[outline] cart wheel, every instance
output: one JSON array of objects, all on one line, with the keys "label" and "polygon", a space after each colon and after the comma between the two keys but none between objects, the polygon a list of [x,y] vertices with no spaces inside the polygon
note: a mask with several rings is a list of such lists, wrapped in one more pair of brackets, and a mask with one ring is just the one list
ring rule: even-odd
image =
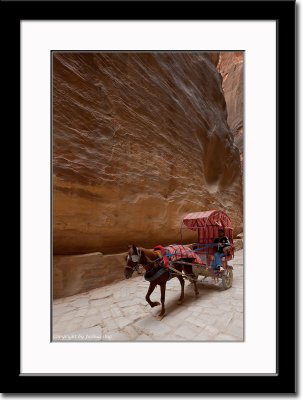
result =
[{"label": "cart wheel", "polygon": [[233,279],[233,272],[231,268],[228,268],[225,275],[222,276],[222,285],[224,290],[226,290],[232,287]]}]

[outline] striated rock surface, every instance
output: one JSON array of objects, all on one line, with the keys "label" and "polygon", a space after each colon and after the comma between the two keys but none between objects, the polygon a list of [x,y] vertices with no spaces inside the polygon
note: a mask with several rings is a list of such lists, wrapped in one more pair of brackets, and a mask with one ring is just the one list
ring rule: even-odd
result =
[{"label": "striated rock surface", "polygon": [[[98,251],[106,254],[126,251],[127,244],[133,242],[145,247],[180,242],[179,230],[181,219],[185,213],[210,209],[223,209],[230,215],[236,233],[242,232],[242,188],[240,156],[227,122],[226,105],[221,85],[221,78],[215,66],[216,56],[202,53],[65,53],[55,52],[53,56],[53,238],[54,254],[67,254],[86,253]],[[190,231],[183,242],[195,241]]]},{"label": "striated rock surface", "polygon": [[227,120],[230,128],[234,136],[236,146],[240,149],[241,161],[243,161],[243,80],[244,52],[220,52],[217,68],[222,77],[222,85],[224,92],[227,108],[228,117]]},{"label": "striated rock surface", "polygon": [[104,255],[101,253],[97,252],[95,253],[70,256],[66,255],[53,257],[53,297],[58,298],[65,297],[84,292],[100,287],[106,286],[108,284],[123,279],[123,273],[125,266],[125,259],[126,253],[110,255]]}]

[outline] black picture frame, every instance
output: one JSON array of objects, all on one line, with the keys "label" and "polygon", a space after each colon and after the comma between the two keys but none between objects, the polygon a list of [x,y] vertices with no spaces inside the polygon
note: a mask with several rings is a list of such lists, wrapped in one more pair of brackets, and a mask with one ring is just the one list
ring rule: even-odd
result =
[{"label": "black picture frame", "polygon": [[[14,229],[9,241],[12,245],[9,267],[2,270],[4,286],[8,289],[2,304],[6,304],[7,295],[11,299],[9,307],[4,307],[6,326],[10,326],[9,335],[4,329],[2,343],[10,349],[4,363],[5,366],[1,383],[3,393],[173,393],[296,393],[296,334],[295,330],[296,314],[296,295],[295,277],[296,271],[295,242],[295,137],[295,21],[296,5],[294,1],[201,1],[135,2],[63,1],[57,2],[41,1],[8,1],[0,3],[1,25],[2,39],[2,54],[6,60],[2,63],[3,89],[5,104],[5,118],[9,123],[9,131],[6,137],[9,143],[7,148],[14,149],[14,159],[10,157],[9,180],[12,185],[13,211],[7,221],[8,226],[13,225]],[[276,195],[277,217],[277,331],[277,373],[270,375],[254,374],[250,375],[164,376],[156,373],[151,376],[141,375],[94,376],[86,374],[78,376],[72,375],[20,375],[20,272],[22,267],[20,260],[20,185],[20,109],[20,20],[92,20],[101,19],[174,20],[273,20],[277,21],[277,154],[277,190]],[[274,234],[269,226],[264,233],[265,239],[267,234]],[[282,170],[287,179],[281,179]]]}]

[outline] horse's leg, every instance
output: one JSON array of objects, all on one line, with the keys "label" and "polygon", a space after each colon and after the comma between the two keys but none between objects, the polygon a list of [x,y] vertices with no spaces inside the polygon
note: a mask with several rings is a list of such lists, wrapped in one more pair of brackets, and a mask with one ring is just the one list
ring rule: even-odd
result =
[{"label": "horse's leg", "polygon": [[151,305],[149,306],[154,307],[160,305],[160,303],[158,302],[153,302],[150,300],[150,296],[154,290],[156,286],[157,285],[153,282],[151,282],[147,293],[146,296],[146,301]]},{"label": "horse's leg", "polygon": [[194,289],[196,297],[199,295],[199,290],[198,292],[197,284],[196,280],[193,281],[194,287]]},{"label": "horse's leg", "polygon": [[[200,294],[199,293],[197,286],[197,279],[196,277],[194,278],[193,279],[192,282],[194,286],[195,295],[196,297]],[[192,268],[191,266],[190,269],[190,273],[193,278],[194,275]]]},{"label": "horse's leg", "polygon": [[160,313],[157,317],[158,320],[162,320],[165,315],[165,297],[166,285],[166,281],[160,285],[161,293],[161,302],[162,308]]},{"label": "horse's leg", "polygon": [[179,305],[181,305],[184,299],[184,287],[185,283],[184,282],[184,278],[182,276],[178,275],[177,276],[177,277],[180,283],[181,287],[181,294],[179,299],[177,303]]},{"label": "horse's leg", "polygon": [[184,268],[185,273],[187,273],[191,279],[190,280],[191,284],[192,282],[194,286],[194,291],[196,296],[200,295],[197,287],[197,279],[194,275],[193,271],[192,266],[189,266],[185,265]]}]

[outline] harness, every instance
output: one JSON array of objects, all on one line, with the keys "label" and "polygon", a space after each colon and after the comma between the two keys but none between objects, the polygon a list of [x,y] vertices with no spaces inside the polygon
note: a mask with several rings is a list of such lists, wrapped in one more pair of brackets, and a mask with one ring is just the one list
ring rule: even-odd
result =
[{"label": "harness", "polygon": [[164,267],[168,269],[169,267],[169,260],[164,248],[162,247],[164,246],[158,245],[152,250],[160,250],[160,251],[162,255],[164,266]]},{"label": "harness", "polygon": [[[152,249],[155,251],[159,250],[162,256],[163,257],[159,257],[148,264],[153,264],[161,259],[163,262],[162,266],[157,267],[155,271],[146,271],[144,275],[145,280],[151,282],[155,280],[159,277],[166,272],[169,272],[169,280],[174,276],[179,275],[183,276],[185,279],[189,279],[191,282],[195,280],[189,276],[185,275],[171,266],[168,258],[178,253],[169,254],[165,250],[162,245],[158,245]],[[136,248],[138,254],[135,254],[131,256],[129,254],[128,257],[134,262],[139,262],[141,255],[141,250],[138,248]],[[133,267],[127,265],[126,268],[134,270],[134,269],[138,271],[138,264]]]},{"label": "harness", "polygon": [[[160,267],[159,270],[152,274],[150,273],[153,271],[149,271],[145,272],[144,277],[147,281],[151,282],[155,280],[160,277],[163,273],[167,272],[166,268]],[[170,277],[171,279],[171,276]]]}]

